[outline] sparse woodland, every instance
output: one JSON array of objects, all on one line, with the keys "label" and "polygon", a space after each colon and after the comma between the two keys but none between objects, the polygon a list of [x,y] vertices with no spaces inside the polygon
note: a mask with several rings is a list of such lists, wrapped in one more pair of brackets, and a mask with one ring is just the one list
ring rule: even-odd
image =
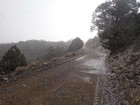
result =
[{"label": "sparse woodland", "polygon": [[[83,46],[83,42],[80,38],[76,38],[72,41],[62,42],[53,42],[39,41],[35,40],[23,42],[20,42],[15,45],[12,44],[14,43],[8,44],[2,44],[0,45],[1,49],[0,54],[4,56],[1,57],[0,66],[0,74],[8,74],[15,71],[17,72],[21,72],[25,71],[29,69],[33,69],[37,64],[45,62],[53,61],[53,62],[58,60],[57,56],[58,57],[63,56],[69,57],[68,58],[73,56],[73,54],[76,55],[75,53],[69,53],[75,51],[76,51],[82,48]],[[3,54],[4,50],[6,52]],[[10,48],[8,47],[13,46]],[[27,62],[26,60],[27,58]],[[28,62],[28,66],[27,64]],[[67,53],[69,54],[66,54]]]}]

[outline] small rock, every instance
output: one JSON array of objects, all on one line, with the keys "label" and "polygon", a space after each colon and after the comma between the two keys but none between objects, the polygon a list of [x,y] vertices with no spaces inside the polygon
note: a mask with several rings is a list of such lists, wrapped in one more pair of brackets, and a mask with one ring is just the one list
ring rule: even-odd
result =
[{"label": "small rock", "polygon": [[26,84],[22,84],[23,88],[24,87],[28,86]]},{"label": "small rock", "polygon": [[44,62],[43,65],[46,66],[49,64],[46,62]]},{"label": "small rock", "polygon": [[3,78],[4,81],[8,81],[10,79],[6,78]]},{"label": "small rock", "polygon": [[34,66],[31,68],[34,69],[36,67]]}]

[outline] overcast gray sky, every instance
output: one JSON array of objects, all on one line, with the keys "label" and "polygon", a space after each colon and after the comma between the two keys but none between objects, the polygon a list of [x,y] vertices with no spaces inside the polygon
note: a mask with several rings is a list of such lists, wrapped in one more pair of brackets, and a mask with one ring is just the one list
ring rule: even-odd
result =
[{"label": "overcast gray sky", "polygon": [[90,38],[95,36],[96,32],[91,33],[90,31],[91,21],[92,17],[91,17],[94,10],[99,4],[105,1],[106,0],[0,0],[0,43],[13,42],[23,41],[27,40],[36,39],[40,40],[40,39],[44,40],[55,41],[63,40],[64,41],[74,38],[78,36],[79,37],[85,41]]}]

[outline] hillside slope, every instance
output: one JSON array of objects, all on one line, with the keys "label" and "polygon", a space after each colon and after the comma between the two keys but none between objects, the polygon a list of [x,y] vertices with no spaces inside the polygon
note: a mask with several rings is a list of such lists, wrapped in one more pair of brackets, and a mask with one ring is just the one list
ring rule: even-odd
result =
[{"label": "hillside slope", "polygon": [[17,43],[10,43],[0,44],[0,59],[6,51],[12,46],[16,44],[17,46],[20,50],[25,56],[28,62],[29,61],[30,61],[38,57],[42,56],[46,54],[46,50],[51,46],[56,47],[58,46],[64,49],[64,51],[67,51],[69,46],[71,43],[71,41],[63,42],[64,41],[54,42],[39,40],[31,40],[27,41],[21,41]]},{"label": "hillside slope", "polygon": [[108,57],[106,61],[108,69],[108,72],[112,74],[108,77],[107,93],[108,92],[109,92],[108,97],[108,104],[111,105],[140,105],[140,43],[138,38],[133,44],[117,51],[117,52],[109,56]]}]

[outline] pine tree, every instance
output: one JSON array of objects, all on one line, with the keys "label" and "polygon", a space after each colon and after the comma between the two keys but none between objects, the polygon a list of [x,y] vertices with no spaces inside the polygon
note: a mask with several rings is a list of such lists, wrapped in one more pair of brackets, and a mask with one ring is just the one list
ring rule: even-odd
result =
[{"label": "pine tree", "polygon": [[4,74],[7,74],[15,70],[16,68],[16,67],[20,66],[24,66],[27,65],[26,60],[23,54],[22,55],[19,49],[18,49],[16,45],[15,45],[11,47],[3,56],[0,62],[0,66],[1,70]]}]

